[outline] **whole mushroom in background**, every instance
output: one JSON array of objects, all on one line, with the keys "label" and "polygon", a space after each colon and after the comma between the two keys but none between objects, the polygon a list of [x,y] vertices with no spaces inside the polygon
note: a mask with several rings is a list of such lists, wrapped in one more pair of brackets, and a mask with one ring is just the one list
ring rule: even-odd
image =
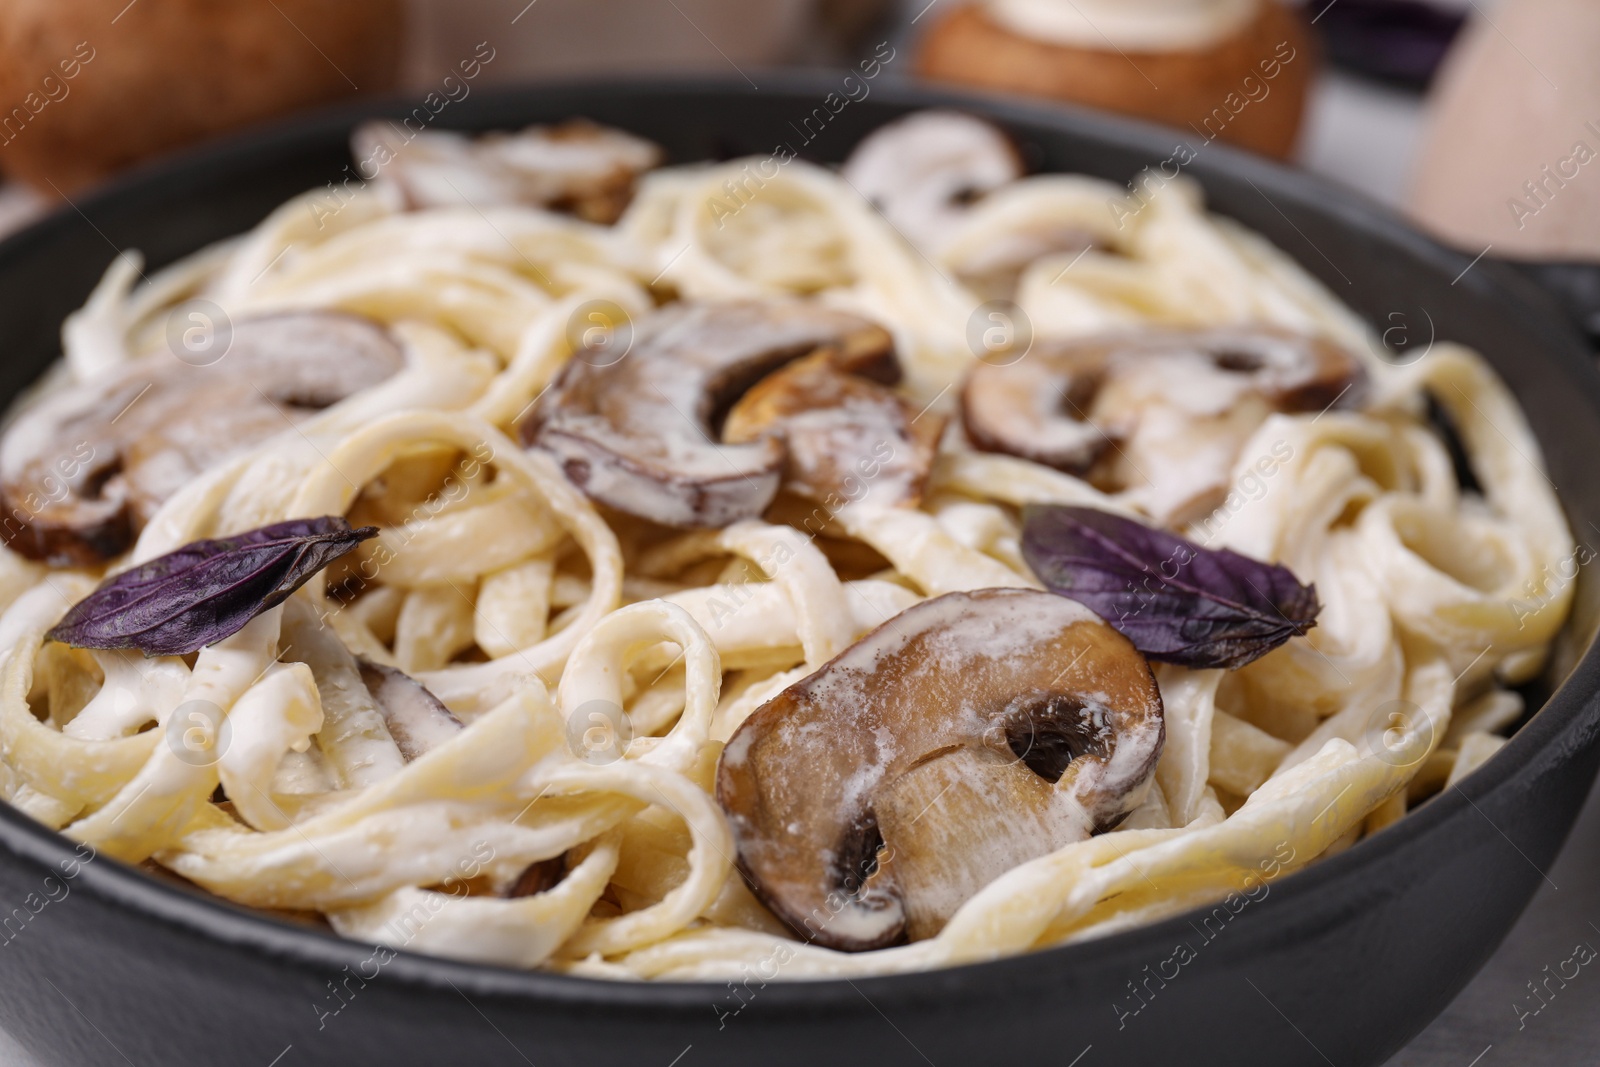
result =
[{"label": "whole mushroom in background", "polygon": [[142,158],[276,115],[350,95],[392,88],[397,74],[403,29],[402,0],[273,0],[267,4],[215,0],[0,0],[0,170],[49,194],[66,195]]},{"label": "whole mushroom in background", "polygon": [[1285,160],[1293,153],[1317,59],[1306,15],[1298,6],[1276,0],[969,0],[937,6],[919,39],[915,63],[918,76],[986,91],[1043,97],[1158,122],[1181,130],[1191,152],[1216,139]]}]

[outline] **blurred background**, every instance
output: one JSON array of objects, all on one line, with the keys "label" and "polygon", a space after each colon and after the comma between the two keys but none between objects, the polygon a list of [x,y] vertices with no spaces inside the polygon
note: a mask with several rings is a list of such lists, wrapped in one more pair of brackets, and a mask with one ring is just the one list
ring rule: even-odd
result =
[{"label": "blurred background", "polygon": [[8,228],[137,161],[237,127],[359,93],[439,91],[463,60],[491,55],[472,85],[669,70],[743,75],[777,65],[845,65],[889,40],[900,58],[886,68],[889,78],[922,77],[1124,111],[1167,122],[1194,139],[1222,128],[1222,139],[1284,158],[1389,203],[1463,249],[1529,260],[1600,260],[1600,182],[1585,164],[1600,148],[1600,3],[1591,0],[1032,0],[0,0],[0,173],[0,227]]},{"label": "blurred background", "polygon": [[1462,250],[1518,260],[1563,298],[1583,328],[1600,337],[1600,183],[1589,164],[1600,149],[1600,0],[0,0],[0,235],[138,161],[235,129],[362,93],[448,94],[532,79],[696,71],[741,78],[774,66],[852,66],[884,41],[896,50],[887,78],[922,78],[1118,111],[1169,124],[1200,148],[1214,137],[1297,164],[1375,197]]},{"label": "blurred background", "polygon": [[740,78],[776,66],[853,66],[885,41],[897,57],[883,69],[890,80],[920,78],[1123,112],[1170,125],[1195,152],[1215,138],[1299,165],[1376,198],[1463,251],[1514,260],[1562,299],[1581,327],[1600,344],[1600,178],[1600,61],[1600,0],[0,0],[0,235],[138,161],[235,129],[362,93],[397,92],[437,100],[484,86],[540,79],[690,71]]},{"label": "blurred background", "polygon": [[[923,79],[1117,111],[1163,123],[1195,155],[1217,139],[1305,168],[1379,200],[1466,254],[1510,259],[1555,291],[1600,344],[1600,0],[837,0],[0,0],[0,236],[79,198],[126,167],[239,128],[365,93],[399,92],[425,102],[510,82],[693,71],[755,83],[774,66],[852,66],[893,49],[884,80]],[[1600,981],[1569,993],[1537,1035],[1518,1032],[1510,1005],[1542,965],[1569,953],[1573,931],[1600,933],[1600,912],[1587,909],[1600,891],[1600,810],[1592,803],[1549,883],[1493,963],[1394,1065],[1590,1064],[1600,1048]],[[0,1034],[0,1065],[24,1063]]]}]

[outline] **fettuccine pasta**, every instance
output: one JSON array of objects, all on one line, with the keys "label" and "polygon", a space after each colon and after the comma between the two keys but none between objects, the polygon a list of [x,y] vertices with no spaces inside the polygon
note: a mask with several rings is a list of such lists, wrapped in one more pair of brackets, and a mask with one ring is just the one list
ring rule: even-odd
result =
[{"label": "fettuccine pasta", "polygon": [[[776,965],[783,977],[853,976],[952,965],[1095,937],[1218,899],[1351,845],[1487,760],[1524,709],[1514,687],[1536,674],[1568,611],[1577,549],[1518,404],[1477,354],[1442,340],[1408,366],[1385,359],[1373,330],[1264,239],[1208,212],[1186,180],[1139,192],[1081,176],[1014,177],[961,208],[936,239],[900,228],[836,170],[783,158],[651,169],[618,222],[589,222],[534,203],[421,203],[394,181],[375,181],[330,215],[308,192],[247,233],[143,278],[136,255],[121,257],[65,331],[65,357],[26,405],[170,360],[171,321],[214,307],[239,324],[288,313],[340,312],[380,324],[400,352],[395,369],[213,456],[149,507],[129,548],[104,561],[40,561],[0,551],[0,791],[8,802],[70,838],[126,863],[156,865],[214,894],[398,949],[611,978],[708,979]],[[756,711],[907,611],[948,593],[1043,589],[1020,548],[1024,505],[1075,505],[1166,527],[1200,545],[1284,565],[1321,597],[1316,628],[1237,670],[1156,665],[1165,741],[1147,791],[1121,822],[997,873],[929,936],[859,953],[828,948],[774,915],[746,869],[715,783],[724,750]],[[575,355],[615,340],[589,331],[675,306],[794,300],[886,329],[903,375],[897,394],[930,434],[931,468],[914,503],[883,498],[895,459],[833,499],[783,489],[759,515],[675,528],[600,502],[548,448],[528,447],[521,426]],[[1197,510],[1154,471],[1112,482],[973,443],[956,414],[986,302],[1002,296],[1023,312],[1035,347],[1150,330],[1271,329],[1336,345],[1359,361],[1364,395],[1310,410],[1254,410],[1218,446],[1224,485]],[[103,578],[202,540],[311,516],[344,516],[379,533],[233,634],[187,657],[68,647],[45,634]],[[357,668],[399,671],[447,707],[440,729],[402,733],[360,686]],[[1464,490],[1428,404],[1448,417],[1476,482]],[[1158,466],[1204,450],[1187,438],[1176,451],[1131,452],[1129,464]],[[198,728],[203,760],[174,742]]]}]

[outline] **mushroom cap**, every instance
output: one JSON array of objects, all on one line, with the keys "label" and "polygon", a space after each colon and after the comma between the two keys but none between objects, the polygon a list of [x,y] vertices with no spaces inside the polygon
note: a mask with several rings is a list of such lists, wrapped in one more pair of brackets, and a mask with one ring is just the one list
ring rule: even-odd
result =
[{"label": "mushroom cap", "polygon": [[362,123],[352,135],[352,151],[358,160],[372,160],[381,175],[396,185],[409,208],[526,205],[570,213],[593,223],[615,223],[631,201],[638,176],[662,163],[663,151],[654,143],[613,128],[577,119],[554,125],[534,125],[513,133],[497,132],[476,136],[434,129],[407,135],[388,121]]},{"label": "mushroom cap", "polygon": [[805,302],[780,300],[672,304],[635,322],[632,348],[621,358],[589,359],[580,351],[565,366],[519,429],[524,442],[552,452],[572,482],[594,499],[619,510],[673,527],[718,527],[761,514],[778,490],[785,455],[784,445],[770,434],[742,443],[720,443],[715,428],[734,401],[764,377],[803,355],[827,347],[838,366],[884,381],[898,378],[890,334],[862,318]]},{"label": "mushroom cap", "polygon": [[101,564],[121,552],[166,499],[210,466],[248,448],[356,392],[383,381],[401,368],[403,355],[386,330],[367,319],[339,312],[313,311],[270,315],[234,322],[226,352],[214,364],[199,366],[160,356],[144,357],[93,381],[63,389],[23,412],[0,439],[0,533],[11,548],[30,558],[61,566]]},{"label": "mushroom cap", "polygon": [[969,439],[978,449],[1015,455],[1080,476],[1092,473],[1110,489],[1145,483],[1145,505],[1159,521],[1176,521],[1190,516],[1224,491],[1240,446],[1269,413],[1318,411],[1332,405],[1355,406],[1363,399],[1367,375],[1360,359],[1328,340],[1265,327],[1229,327],[1191,330],[1152,330],[1103,336],[1053,345],[1036,344],[1024,359],[1010,365],[981,364],[970,373],[961,392],[962,419]]},{"label": "mushroom cap", "polygon": [[993,124],[961,112],[933,109],[916,112],[878,128],[858,144],[841,169],[841,176],[880,211],[888,222],[914,245],[932,256],[941,250],[970,205],[985,194],[1022,177],[1025,167],[1011,139]]},{"label": "mushroom cap", "polygon": [[732,407],[724,425],[723,440],[730,443],[753,442],[769,436],[782,442],[786,456],[784,482],[792,492],[833,505],[870,499],[877,504],[916,506],[920,501],[945,423],[944,417],[921,412],[886,386],[843,365],[837,350],[825,349],[789,364],[760,381]]},{"label": "mushroom cap", "polygon": [[1161,698],[1147,663],[1128,641],[1083,605],[1058,595],[1022,589],[990,589],[944,595],[909,608],[758,709],[730,739],[718,767],[717,796],[732,825],[741,869],[769,908],[805,939],[840,950],[863,950],[934,935],[966,898],[1011,867],[1116,825],[1146,795],[1164,739]]}]

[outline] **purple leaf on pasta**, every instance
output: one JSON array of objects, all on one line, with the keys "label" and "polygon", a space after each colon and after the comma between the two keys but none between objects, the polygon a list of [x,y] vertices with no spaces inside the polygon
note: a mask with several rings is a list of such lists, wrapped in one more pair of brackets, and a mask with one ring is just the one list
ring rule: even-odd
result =
[{"label": "purple leaf on pasta", "polygon": [[254,618],[284,600],[313,575],[378,532],[375,526],[354,529],[340,516],[286,521],[222,539],[197,541],[110,577],[71,610],[46,636],[79,648],[137,648],[148,656],[188,654],[235,634]]},{"label": "purple leaf on pasta", "polygon": [[1264,563],[1228,550],[1206,549],[1174,534],[1096,509],[1064,506],[1029,506],[1024,512],[1022,545],[1024,558],[1037,576],[1052,591],[1084,603],[1132,641],[1148,658],[1194,668],[1240,668],[1314,626],[1320,607],[1314,586],[1303,585],[1285,566]]}]

